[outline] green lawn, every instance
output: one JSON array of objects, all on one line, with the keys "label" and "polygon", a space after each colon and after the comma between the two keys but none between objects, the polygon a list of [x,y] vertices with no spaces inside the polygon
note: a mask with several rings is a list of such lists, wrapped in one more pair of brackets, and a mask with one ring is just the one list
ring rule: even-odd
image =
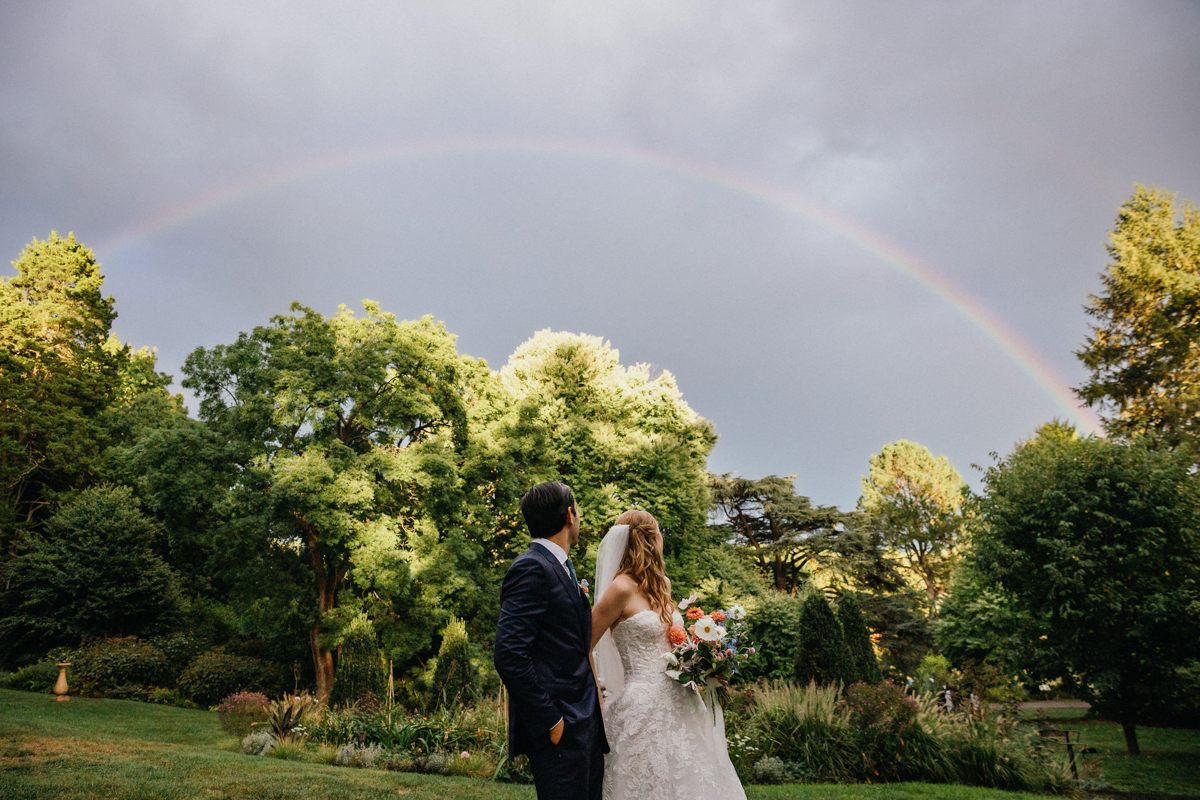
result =
[{"label": "green lawn", "polygon": [[1178,729],[1143,727],[1138,728],[1138,737],[1143,756],[1128,757],[1122,730],[1118,724],[1084,719],[1085,711],[1078,709],[1049,709],[1048,715],[1059,729],[1076,730],[1080,732],[1082,747],[1094,747],[1099,752],[1081,757],[1085,775],[1094,777],[1102,773],[1110,789],[1122,792],[1149,792],[1182,795],[1200,796],[1200,731]]},{"label": "green lawn", "polygon": [[[68,703],[54,703],[45,695],[0,690],[0,800],[35,798],[95,798],[101,800],[176,798],[389,798],[401,796],[418,800],[437,798],[533,800],[533,789],[464,778],[443,778],[241,756],[234,740],[219,729],[214,714],[125,701],[73,699]],[[914,784],[866,786],[821,785],[747,788],[750,799],[762,800],[1032,800],[1037,796],[966,787]],[[1196,777],[1188,784],[1184,771],[1200,774],[1196,734],[1174,736],[1173,744],[1155,741],[1148,729],[1145,747],[1153,753],[1179,746],[1181,759],[1153,757],[1151,770],[1176,775],[1166,792],[1199,794]],[[1105,765],[1110,783],[1115,783],[1117,759],[1105,753]],[[1128,772],[1130,785],[1147,789],[1136,771]],[[1102,726],[1095,726],[1097,735],[1087,740],[1100,747]]]}]

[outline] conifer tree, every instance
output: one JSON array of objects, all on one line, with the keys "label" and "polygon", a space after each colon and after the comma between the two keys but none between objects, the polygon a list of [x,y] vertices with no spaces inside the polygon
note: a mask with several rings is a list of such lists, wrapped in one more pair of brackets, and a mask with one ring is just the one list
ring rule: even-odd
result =
[{"label": "conifer tree", "polygon": [[464,622],[455,616],[447,626],[443,636],[434,677],[435,706],[444,707],[462,703],[469,703],[478,698],[480,691],[480,677],[477,667],[471,662],[468,636]]},{"label": "conifer tree", "polygon": [[847,592],[838,601],[837,618],[842,630],[845,649],[846,670],[843,678],[848,685],[859,682],[878,683],[881,679],[881,672],[870,639],[870,633],[868,629],[859,604],[854,594]]},{"label": "conifer tree", "polygon": [[795,666],[795,677],[801,683],[835,684],[844,681],[845,665],[845,652],[841,627],[829,603],[821,591],[815,589],[805,598],[801,613],[799,638]]},{"label": "conifer tree", "polygon": [[332,704],[339,705],[353,702],[370,693],[382,698],[386,690],[386,673],[376,637],[374,626],[366,614],[360,614],[350,622],[343,637],[331,700]]}]

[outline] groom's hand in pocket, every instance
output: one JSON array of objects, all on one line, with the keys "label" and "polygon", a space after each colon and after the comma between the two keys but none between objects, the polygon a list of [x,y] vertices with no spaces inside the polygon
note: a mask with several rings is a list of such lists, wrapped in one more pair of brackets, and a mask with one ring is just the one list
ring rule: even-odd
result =
[{"label": "groom's hand in pocket", "polygon": [[558,745],[561,740],[565,726],[565,719],[560,719],[558,723],[550,729],[550,740],[553,745]]}]

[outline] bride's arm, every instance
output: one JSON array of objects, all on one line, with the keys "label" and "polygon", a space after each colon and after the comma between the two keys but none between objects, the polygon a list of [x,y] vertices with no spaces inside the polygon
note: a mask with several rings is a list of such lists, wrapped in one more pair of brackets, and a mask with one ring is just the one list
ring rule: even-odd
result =
[{"label": "bride's arm", "polygon": [[594,606],[592,612],[592,634],[591,649],[594,650],[601,637],[619,620],[630,598],[637,589],[635,582],[626,575],[622,574],[613,579],[611,583]]}]

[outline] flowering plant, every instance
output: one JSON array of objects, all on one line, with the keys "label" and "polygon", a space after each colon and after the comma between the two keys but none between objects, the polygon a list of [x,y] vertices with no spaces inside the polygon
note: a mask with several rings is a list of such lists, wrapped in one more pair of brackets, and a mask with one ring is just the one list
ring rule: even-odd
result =
[{"label": "flowering plant", "polygon": [[696,691],[702,698],[711,681],[715,681],[719,691],[728,686],[740,673],[740,664],[756,654],[756,648],[748,641],[745,621],[746,611],[739,605],[707,613],[695,604],[696,594],[679,603],[679,610],[688,622],[670,627],[668,635],[673,650],[663,655],[666,666],[666,674],[678,683]]}]

